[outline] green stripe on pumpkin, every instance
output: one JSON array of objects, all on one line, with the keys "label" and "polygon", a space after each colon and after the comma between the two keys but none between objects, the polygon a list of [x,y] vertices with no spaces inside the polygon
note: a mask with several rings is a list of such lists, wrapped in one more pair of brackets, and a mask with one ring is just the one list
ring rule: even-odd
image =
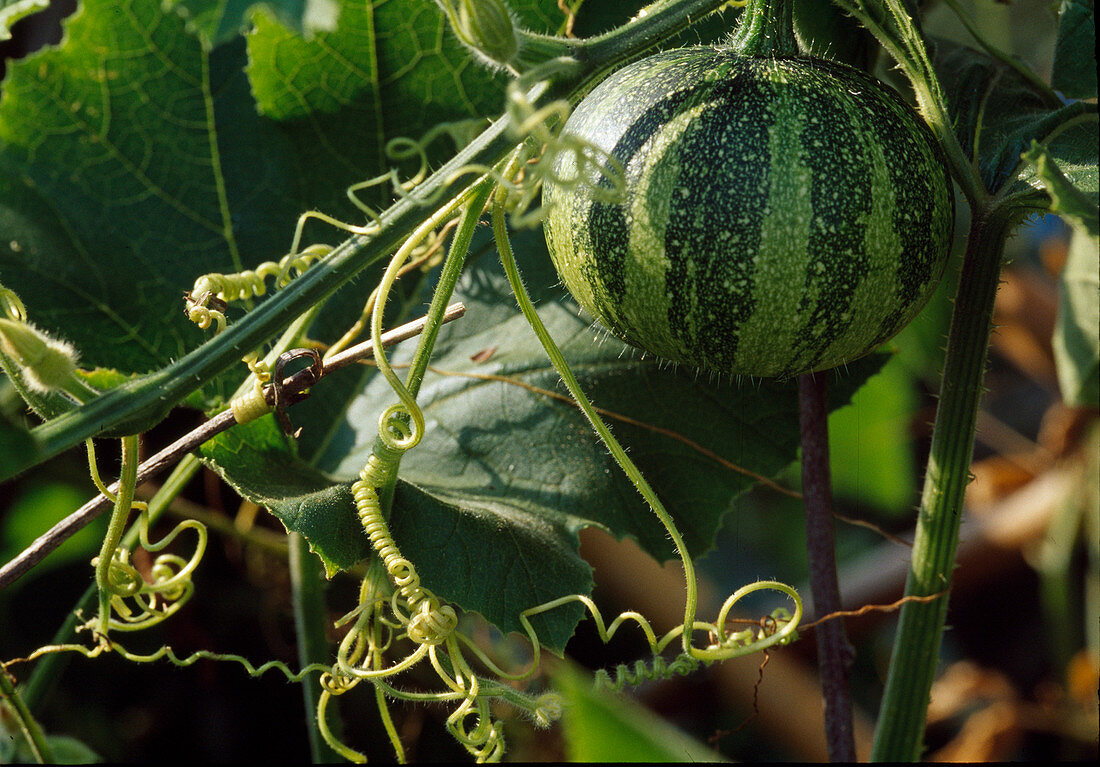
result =
[{"label": "green stripe on pumpkin", "polygon": [[[564,128],[617,157],[624,167],[626,192],[618,203],[594,201],[589,185],[546,186],[547,236],[556,268],[578,301],[621,339],[668,359],[736,374],[785,376],[841,364],[862,355],[897,330],[917,312],[942,274],[953,216],[952,194],[943,159],[928,130],[894,92],[844,65],[805,59],[747,59],[727,51],[700,48],[661,53],[612,75],[582,102]],[[569,176],[568,158],[556,170]]]}]

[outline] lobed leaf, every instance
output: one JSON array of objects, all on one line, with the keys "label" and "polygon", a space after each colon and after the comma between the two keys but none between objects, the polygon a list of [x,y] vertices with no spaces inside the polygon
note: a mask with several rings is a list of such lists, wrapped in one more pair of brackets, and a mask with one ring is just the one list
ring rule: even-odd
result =
[{"label": "lobed leaf", "polygon": [[1074,134],[1064,135],[1074,125],[1096,121],[1096,105],[1080,101],[1068,103],[1059,100],[1053,92],[1039,88],[1013,68],[969,48],[944,40],[935,40],[933,61],[946,97],[954,130],[962,149],[979,170],[985,187],[992,193],[1002,193],[1010,187],[1013,193],[1030,191],[1027,183],[1017,183],[1017,177],[1025,168],[1020,156],[1035,141],[1047,144],[1058,159],[1071,163],[1083,173],[1095,176],[1096,156],[1095,143],[1090,147]]},{"label": "lobed leaf", "polygon": [[1058,35],[1055,49],[1051,85],[1068,98],[1087,99],[1097,97],[1097,66],[1095,50],[1096,38],[1094,0],[1062,0],[1059,15]]},{"label": "lobed leaf", "polygon": [[[519,631],[518,613],[557,597],[591,591],[590,571],[577,553],[577,531],[596,524],[618,537],[631,536],[659,560],[675,556],[663,529],[596,438],[579,410],[564,395],[556,374],[515,306],[503,276],[493,263],[479,263],[465,274],[456,297],[468,304],[467,316],[444,330],[419,398],[428,425],[423,441],[403,458],[389,524],[403,555],[417,564],[423,583],[445,599],[479,613],[504,631]],[[670,510],[694,555],[707,551],[737,496],[758,482],[736,467],[770,478],[797,457],[798,415],[794,382],[716,380],[645,357],[594,329],[554,283],[539,232],[518,238],[536,268],[527,270],[528,281],[543,298],[541,314],[586,389]],[[348,488],[367,459],[377,433],[377,415],[394,400],[385,382],[378,376],[329,421],[311,420],[307,426],[329,436],[313,453],[294,459],[281,441],[253,439],[235,446],[234,454],[207,452],[224,476],[247,497],[267,505],[289,529],[303,533],[331,571],[348,567],[370,553],[366,535],[359,531]],[[538,616],[534,623],[549,648],[561,651],[582,613],[578,605]],[[836,408],[883,362],[876,357],[856,363],[833,385]],[[305,529],[302,520],[327,520],[328,529]],[[329,477],[330,486],[318,487],[318,476]]]},{"label": "lobed leaf", "polygon": [[[161,368],[197,346],[205,335],[184,317],[180,296],[200,274],[237,271],[281,257],[288,249],[298,214],[314,208],[361,223],[364,216],[346,201],[344,187],[387,171],[386,143],[396,136],[420,137],[439,122],[481,117],[499,111],[501,99],[492,75],[471,65],[432,4],[415,0],[339,1],[342,22],[336,30],[305,37],[286,31],[269,11],[245,14],[251,3],[187,2],[190,22],[162,9],[160,0],[87,0],[67,23],[65,44],[11,63],[0,100],[0,273],[0,281],[21,295],[33,321],[75,343],[86,365],[142,373]],[[322,318],[315,331],[325,339],[356,315],[364,297],[345,289]],[[205,405],[214,405],[242,375],[237,371],[206,392]],[[303,19],[315,1],[266,3],[265,8],[299,8]],[[560,14],[551,0],[529,0],[522,7]],[[256,19],[247,41],[234,32],[244,18]],[[428,160],[448,155],[454,148],[437,142]],[[386,205],[389,193],[374,192],[371,202]]]}]

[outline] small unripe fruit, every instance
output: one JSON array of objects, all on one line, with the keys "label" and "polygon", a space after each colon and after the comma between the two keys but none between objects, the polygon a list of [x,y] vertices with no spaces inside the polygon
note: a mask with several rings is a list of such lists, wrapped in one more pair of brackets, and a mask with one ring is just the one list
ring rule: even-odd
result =
[{"label": "small unripe fruit", "polygon": [[456,32],[461,40],[474,51],[495,65],[507,65],[513,62],[519,48],[519,40],[512,12],[504,0],[460,0],[458,11]]},{"label": "small unripe fruit", "polygon": [[23,382],[32,390],[41,393],[68,389],[74,380],[77,363],[76,350],[69,344],[54,338],[32,325],[0,317],[0,350],[19,366]]}]

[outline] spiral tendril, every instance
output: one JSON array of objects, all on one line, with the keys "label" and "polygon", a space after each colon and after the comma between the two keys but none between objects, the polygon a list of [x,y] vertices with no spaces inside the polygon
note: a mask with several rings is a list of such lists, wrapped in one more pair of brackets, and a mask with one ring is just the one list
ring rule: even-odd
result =
[{"label": "spiral tendril", "polygon": [[[187,603],[195,589],[190,577],[197,568],[205,552],[208,537],[205,525],[195,520],[183,520],[158,541],[149,540],[149,505],[140,501],[132,501],[127,510],[139,511],[138,540],[142,548],[151,553],[159,553],[150,566],[147,580],[130,561],[131,552],[120,545],[110,552],[104,579],[100,586],[106,593],[110,615],[101,615],[89,622],[88,627],[96,626],[98,632],[143,630],[162,622],[173,615]],[[94,443],[88,439],[87,448],[90,475],[99,491],[117,505],[119,497],[107,488],[98,471]],[[189,558],[163,551],[185,530],[194,530],[196,537],[195,549]],[[100,556],[91,561],[99,573]]]}]

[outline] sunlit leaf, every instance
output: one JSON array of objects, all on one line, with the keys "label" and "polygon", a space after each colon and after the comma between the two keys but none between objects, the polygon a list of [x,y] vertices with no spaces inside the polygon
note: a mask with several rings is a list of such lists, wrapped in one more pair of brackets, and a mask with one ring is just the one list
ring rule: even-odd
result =
[{"label": "sunlit leaf", "polygon": [[10,28],[13,24],[23,18],[46,8],[50,0],[0,0],[0,42],[11,38]]},{"label": "sunlit leaf", "polygon": [[572,667],[563,665],[554,674],[555,689],[562,694],[566,702],[563,719],[563,730],[568,761],[587,763],[612,762],[674,763],[685,762],[722,762],[726,761],[714,748],[698,741],[625,695],[594,689],[591,677]]},{"label": "sunlit leaf", "polygon": [[[997,191],[1014,180],[1025,167],[1019,156],[1035,141],[1048,145],[1059,161],[1081,167],[1083,173],[1088,170],[1090,157],[1093,178],[1096,171],[1096,142],[1090,147],[1075,139],[1068,128],[1096,119],[1096,105],[1080,101],[1068,103],[1061,101],[1052,91],[1039,89],[1010,67],[972,49],[944,40],[937,40],[934,49],[934,64],[947,98],[954,130],[963,149],[976,162],[987,190]],[[1018,183],[1017,187],[1026,192],[1026,183]]]},{"label": "sunlit leaf", "polygon": [[[302,37],[282,26],[272,9],[298,7],[302,16],[315,2],[270,2],[249,16],[250,3],[189,2],[190,22],[164,10],[159,0],[86,0],[65,25],[65,44],[10,63],[0,99],[0,279],[22,297],[33,321],[75,343],[86,365],[141,373],[158,369],[197,346],[205,336],[183,316],[181,294],[204,272],[235,272],[282,256],[289,248],[298,215],[314,208],[362,224],[366,218],[345,199],[345,187],[387,171],[386,144],[395,137],[419,138],[439,123],[497,114],[503,105],[499,77],[472,64],[433,4],[416,0],[343,1],[339,28]],[[338,294],[314,330],[320,337],[332,337],[364,300],[351,289]],[[318,225],[307,230],[307,241],[340,241],[343,233]],[[560,13],[551,0],[524,3],[525,19],[538,7],[548,18]],[[207,405],[230,390],[239,370],[208,392]],[[364,193],[371,205],[386,205],[392,192],[381,187]],[[442,140],[430,146],[429,159],[452,154],[455,144]],[[246,16],[257,24],[246,41],[236,31]],[[210,32],[231,17],[230,32]]]}]

